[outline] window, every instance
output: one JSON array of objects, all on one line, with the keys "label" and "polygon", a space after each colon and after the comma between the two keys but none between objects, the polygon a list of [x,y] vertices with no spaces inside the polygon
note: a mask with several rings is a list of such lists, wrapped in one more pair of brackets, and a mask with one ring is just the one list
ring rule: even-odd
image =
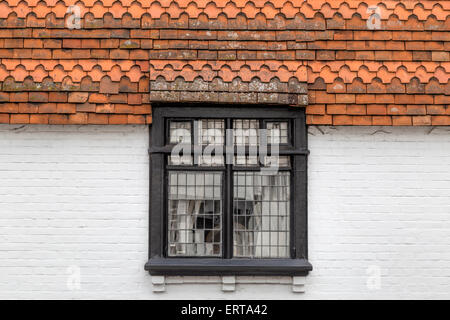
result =
[{"label": "window", "polygon": [[150,219],[149,260],[145,268],[156,275],[304,275],[312,268],[307,259],[307,221],[306,188],[307,149],[305,116],[304,109],[289,107],[206,106],[190,105],[181,106],[165,105],[153,105],[153,122],[150,132]]}]

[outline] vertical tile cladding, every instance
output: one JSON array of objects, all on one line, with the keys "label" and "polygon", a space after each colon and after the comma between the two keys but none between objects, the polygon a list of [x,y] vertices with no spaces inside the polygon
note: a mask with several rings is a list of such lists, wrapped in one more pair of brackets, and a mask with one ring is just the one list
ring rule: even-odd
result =
[{"label": "vertical tile cladding", "polygon": [[80,10],[80,29],[68,29],[76,10],[67,14],[69,3],[62,2],[10,1],[0,3],[0,22],[4,27],[0,32],[0,123],[63,123],[84,124],[151,123],[151,101],[206,101],[234,103],[278,103],[298,105],[307,104],[308,124],[361,125],[449,125],[450,65],[449,49],[450,27],[450,5],[448,1],[299,1],[151,1],[101,2],[82,1],[77,4]]}]

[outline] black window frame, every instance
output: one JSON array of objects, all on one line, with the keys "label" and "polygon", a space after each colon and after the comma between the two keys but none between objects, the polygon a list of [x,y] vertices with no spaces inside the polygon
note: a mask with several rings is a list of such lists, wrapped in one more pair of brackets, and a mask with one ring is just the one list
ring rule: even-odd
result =
[{"label": "black window frame", "polygon": [[[300,276],[308,274],[312,269],[312,265],[308,262],[307,221],[307,162],[308,154],[306,117],[304,108],[288,106],[223,105],[211,104],[183,104],[166,103],[152,105],[152,114],[153,120],[149,130],[150,140],[150,178],[149,227],[149,259],[144,268],[153,275],[190,275],[200,276],[223,275],[255,275]],[[291,125],[289,132],[292,145],[279,145],[279,155],[291,155],[291,195],[296,195],[291,197],[290,244],[291,258],[232,258],[232,247],[228,246],[224,257],[168,257],[166,250],[167,237],[166,222],[167,215],[166,192],[167,188],[166,177],[167,170],[166,159],[172,148],[167,141],[167,122],[168,118],[177,120],[202,118],[235,119],[249,118],[269,121],[288,120]],[[230,204],[225,204],[226,210],[223,217],[223,222],[225,226],[224,238],[232,242],[231,212],[229,208]],[[223,171],[231,181],[232,169]],[[228,195],[232,187],[229,183],[222,187],[228,188]],[[232,202],[230,195],[224,202]]]}]

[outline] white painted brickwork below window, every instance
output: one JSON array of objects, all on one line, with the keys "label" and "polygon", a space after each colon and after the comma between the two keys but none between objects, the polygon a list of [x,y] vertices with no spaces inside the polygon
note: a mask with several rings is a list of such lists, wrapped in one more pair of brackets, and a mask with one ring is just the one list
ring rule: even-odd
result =
[{"label": "white painted brickwork below window", "polygon": [[2,126],[0,130],[0,298],[124,298],[151,299],[182,298],[208,299],[213,298],[284,299],[331,298],[450,298],[450,128],[413,128],[311,127],[309,138],[309,258],[315,269],[306,279],[304,293],[293,293],[291,280],[284,278],[236,279],[235,292],[222,292],[222,282],[216,279],[174,278],[166,280],[165,291],[161,293],[153,292],[151,277],[143,270],[148,248],[148,129],[144,126]]}]

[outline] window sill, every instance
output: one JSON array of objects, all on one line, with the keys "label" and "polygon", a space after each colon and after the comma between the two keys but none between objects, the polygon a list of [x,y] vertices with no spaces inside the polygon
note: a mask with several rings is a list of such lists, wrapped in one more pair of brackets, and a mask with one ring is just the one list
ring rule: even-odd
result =
[{"label": "window sill", "polygon": [[262,276],[306,276],[312,269],[312,265],[305,259],[215,259],[209,258],[205,259],[197,258],[152,258],[146,263],[145,268],[152,275],[192,276],[233,275]]}]

